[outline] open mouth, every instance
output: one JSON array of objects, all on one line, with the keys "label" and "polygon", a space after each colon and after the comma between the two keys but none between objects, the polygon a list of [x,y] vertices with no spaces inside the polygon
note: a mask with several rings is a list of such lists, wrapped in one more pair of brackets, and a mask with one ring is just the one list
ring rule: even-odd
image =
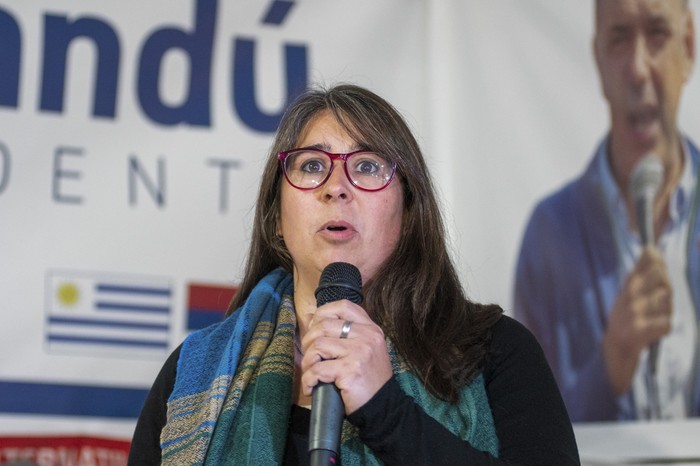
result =
[{"label": "open mouth", "polygon": [[648,107],[650,108],[645,108],[638,111],[631,112],[629,116],[629,120],[633,127],[643,127],[648,125],[656,121],[658,117],[658,110],[655,108]]},{"label": "open mouth", "polygon": [[348,231],[353,230],[353,225],[349,223],[341,220],[334,221],[330,221],[325,224],[321,227],[321,230],[335,233],[344,232]]}]

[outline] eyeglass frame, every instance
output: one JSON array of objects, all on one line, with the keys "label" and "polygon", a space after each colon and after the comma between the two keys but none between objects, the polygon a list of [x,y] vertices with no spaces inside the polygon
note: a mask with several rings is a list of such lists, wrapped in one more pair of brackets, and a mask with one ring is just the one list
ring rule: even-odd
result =
[{"label": "eyeglass frame", "polygon": [[[348,171],[347,164],[347,159],[352,156],[359,153],[373,153],[383,158],[385,158],[377,152],[365,149],[358,150],[347,153],[333,153],[314,147],[301,147],[279,152],[277,158],[280,163],[281,169],[288,183],[293,187],[300,190],[305,191],[316,189],[324,185],[329,179],[335,167],[334,161],[338,159],[343,160],[343,170],[348,180],[355,188],[368,192],[378,192],[388,187],[394,178],[398,167],[396,162],[386,161],[391,164],[392,169],[390,177],[382,187],[375,189],[370,189],[359,186],[351,177]],[[331,159],[331,167],[323,180],[316,186],[306,188],[298,186],[291,181],[287,173],[285,161],[291,153],[305,150],[323,153]]]}]

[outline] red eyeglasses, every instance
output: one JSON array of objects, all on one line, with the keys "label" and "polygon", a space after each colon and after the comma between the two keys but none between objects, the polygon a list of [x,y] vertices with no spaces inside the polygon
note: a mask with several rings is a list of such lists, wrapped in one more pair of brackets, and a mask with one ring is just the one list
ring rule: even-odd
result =
[{"label": "red eyeglasses", "polygon": [[378,191],[387,187],[393,178],[397,167],[396,163],[388,161],[376,152],[360,150],[344,154],[331,153],[315,148],[302,148],[278,153],[278,157],[287,181],[294,187],[301,190],[309,190],[314,189],[322,185],[329,179],[334,167],[333,161],[337,159],[343,160],[344,171],[349,181],[357,188],[366,191]]}]

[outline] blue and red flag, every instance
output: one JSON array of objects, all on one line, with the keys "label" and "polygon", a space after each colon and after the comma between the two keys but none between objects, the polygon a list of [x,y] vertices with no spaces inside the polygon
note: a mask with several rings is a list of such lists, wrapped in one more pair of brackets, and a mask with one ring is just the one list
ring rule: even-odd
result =
[{"label": "blue and red flag", "polygon": [[210,325],[222,321],[230,303],[238,288],[233,286],[229,286],[195,283],[190,283],[188,287],[187,310],[187,329],[191,331],[206,327]]}]

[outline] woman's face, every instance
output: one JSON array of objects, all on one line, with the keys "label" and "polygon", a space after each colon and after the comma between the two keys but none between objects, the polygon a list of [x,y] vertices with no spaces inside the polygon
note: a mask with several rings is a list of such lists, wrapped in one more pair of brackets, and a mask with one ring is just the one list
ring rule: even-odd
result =
[{"label": "woman's face", "polygon": [[[281,209],[279,229],[293,260],[295,281],[315,288],[322,271],[328,264],[335,262],[346,262],[355,265],[361,272],[363,283],[372,278],[376,271],[394,250],[399,240],[403,211],[403,192],[400,180],[396,176],[384,190],[372,192],[363,191],[353,186],[347,178],[343,169],[343,160],[334,160],[335,166],[328,181],[316,189],[304,191],[291,186],[283,177],[281,184]],[[313,146],[332,153],[347,153],[361,149],[327,110],[312,118],[302,133],[296,147],[308,147]]]}]

